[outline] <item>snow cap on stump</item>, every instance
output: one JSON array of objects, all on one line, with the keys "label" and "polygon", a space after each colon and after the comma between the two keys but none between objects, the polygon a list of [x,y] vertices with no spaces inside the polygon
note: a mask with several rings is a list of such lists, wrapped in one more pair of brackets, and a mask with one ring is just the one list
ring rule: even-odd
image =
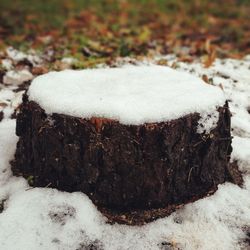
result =
[{"label": "snow cap on stump", "polygon": [[28,91],[29,100],[37,103],[45,110],[47,114],[56,113],[85,118],[98,117],[102,117],[117,120],[121,123],[137,125],[145,123],[166,121],[179,118],[188,114],[197,112],[201,114],[214,111],[220,106],[224,105],[225,101],[223,93],[219,88],[210,85],[198,78],[187,73],[177,71],[165,66],[152,66],[128,66],[121,68],[92,69],[75,71],[76,70],[67,70],[59,72],[53,72],[37,77],[32,83]]}]

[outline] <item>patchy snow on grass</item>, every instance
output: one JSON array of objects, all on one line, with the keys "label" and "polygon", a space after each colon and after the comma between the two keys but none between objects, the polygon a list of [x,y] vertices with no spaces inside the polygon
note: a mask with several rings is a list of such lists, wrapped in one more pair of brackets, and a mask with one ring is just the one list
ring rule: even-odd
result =
[{"label": "patchy snow on grass", "polygon": [[3,82],[4,84],[8,84],[19,85],[26,81],[32,80],[33,78],[33,76],[31,72],[25,69],[22,70],[16,71],[12,70],[7,72],[4,76],[3,78]]},{"label": "patchy snow on grass", "polygon": [[70,57],[65,57],[61,59],[62,64],[63,63],[67,63],[65,64],[71,65],[75,63],[76,61],[77,63],[77,59]]},{"label": "patchy snow on grass", "polygon": [[33,66],[38,65],[42,62],[41,58],[34,52],[30,51],[31,52],[27,54],[23,52],[17,50],[12,47],[8,47],[6,50],[6,53],[9,59],[16,63],[24,60],[28,60]]},{"label": "patchy snow on grass", "polygon": [[10,88],[8,88],[6,87],[0,91],[0,112],[3,112],[4,116],[4,118],[10,118],[12,114],[13,114],[15,110],[20,104],[22,100],[22,95],[24,92],[25,91],[12,92],[14,91]]},{"label": "patchy snow on grass", "polygon": [[[189,71],[199,77],[204,74],[213,79],[213,84],[223,86],[226,97],[230,100],[229,104],[232,111],[233,145],[232,161],[237,160],[244,177],[244,184],[242,188],[230,183],[220,185],[217,192],[211,196],[186,205],[169,216],[142,226],[110,225],[106,223],[106,219],[96,208],[87,196],[79,192],[72,193],[62,192],[48,188],[30,188],[24,178],[12,176],[9,162],[13,157],[18,139],[15,135],[15,120],[5,119],[0,123],[0,250],[42,249],[49,249],[95,249],[116,250],[135,249],[160,250],[173,249],[192,250],[196,249],[209,250],[226,250],[249,249],[250,213],[250,127],[249,119],[250,73],[250,61],[226,60],[217,60],[211,68],[205,69],[198,63],[187,64],[182,62],[177,70],[182,71]],[[11,90],[2,90],[0,92],[0,97],[10,105],[14,101],[15,93],[11,94]],[[224,74],[227,70],[228,77],[221,76],[222,69]],[[230,70],[224,68],[230,66]],[[21,101],[16,99],[16,103]]]},{"label": "patchy snow on grass", "polygon": [[175,119],[191,113],[195,113],[214,112],[218,107],[224,105],[225,99],[221,90],[205,83],[202,80],[187,73],[182,73],[167,67],[149,65],[151,66],[128,66],[120,68],[98,69],[81,70],[79,71],[67,70],[59,72],[52,72],[38,77],[34,79],[28,91],[29,99],[38,103],[48,114],[53,113],[58,113],[87,118],[93,117],[104,117],[118,120],[122,123],[127,124],[141,124],[147,122],[160,122]]},{"label": "patchy snow on grass", "polygon": [[13,68],[12,61],[9,59],[3,59],[2,62],[2,67],[6,69],[7,70],[11,70]]}]

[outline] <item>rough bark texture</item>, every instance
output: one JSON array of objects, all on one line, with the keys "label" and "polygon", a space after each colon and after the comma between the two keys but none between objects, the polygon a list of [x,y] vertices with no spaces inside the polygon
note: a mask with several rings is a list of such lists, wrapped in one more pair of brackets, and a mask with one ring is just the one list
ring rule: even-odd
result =
[{"label": "rough bark texture", "polygon": [[216,189],[217,185],[231,179],[228,163],[231,150],[230,121],[230,114],[227,104],[219,109],[219,120],[216,128],[211,131],[209,135],[203,134],[197,134],[196,130],[200,114],[191,114],[182,118],[166,122],[138,125],[123,125],[117,121],[105,119],[84,119],[58,114],[48,115],[34,102],[30,102],[26,95],[17,118],[16,134],[20,137],[17,147],[13,168],[13,172],[17,175],[23,175],[35,186],[48,186],[67,191],[81,191],[87,194],[97,206],[106,208],[114,211],[127,212],[136,209],[143,210],[161,208],[190,201],[195,197],[200,197]]},{"label": "rough bark texture", "polygon": [[1,110],[0,112],[0,122],[1,122],[4,116],[4,114]]}]

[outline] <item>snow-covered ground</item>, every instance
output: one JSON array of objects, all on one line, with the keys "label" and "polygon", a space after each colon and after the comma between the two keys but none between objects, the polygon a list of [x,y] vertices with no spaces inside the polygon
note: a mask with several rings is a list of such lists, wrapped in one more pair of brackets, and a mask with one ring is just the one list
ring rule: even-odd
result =
[{"label": "snow-covered ground", "polygon": [[[169,216],[143,226],[110,225],[106,223],[105,217],[101,215],[86,195],[79,193],[67,193],[48,188],[30,188],[25,180],[21,177],[16,177],[12,175],[9,162],[13,157],[18,139],[15,135],[15,119],[10,119],[11,115],[20,102],[23,91],[20,85],[23,80],[18,81],[0,83],[0,112],[3,111],[4,118],[0,123],[0,250],[31,249],[127,249],[205,249],[213,250],[250,249],[250,244],[250,58],[246,56],[245,60],[216,60],[213,66],[209,68],[203,68],[202,63],[196,62],[190,64],[177,62],[175,57],[165,56],[170,65],[174,63],[177,70],[185,71],[207,80],[211,84],[216,85],[224,91],[229,102],[232,115],[233,151],[231,160],[237,160],[244,177],[244,184],[242,188],[230,183],[220,185],[218,191],[213,195],[185,206]],[[13,65],[16,61],[29,56],[10,49],[3,65],[8,72],[16,69]],[[30,57],[34,64],[41,63],[39,58]],[[142,64],[154,63],[159,59],[148,62]]]}]

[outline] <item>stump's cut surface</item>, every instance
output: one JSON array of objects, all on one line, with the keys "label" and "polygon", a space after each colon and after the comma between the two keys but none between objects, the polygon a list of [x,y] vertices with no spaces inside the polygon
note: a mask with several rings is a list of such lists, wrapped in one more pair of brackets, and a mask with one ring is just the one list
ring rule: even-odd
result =
[{"label": "stump's cut surface", "polygon": [[[21,174],[28,178],[36,186],[48,186],[67,191],[81,191],[87,194],[98,207],[125,212],[136,210],[155,209],[182,203],[199,198],[216,189],[217,185],[230,179],[228,164],[231,151],[230,114],[227,104],[218,106],[214,112],[218,112],[218,118],[210,131],[197,132],[202,117],[197,110],[205,106],[198,107],[191,112],[180,117],[163,121],[138,123],[138,120],[129,115],[125,118],[130,124],[122,122],[120,110],[112,116],[119,119],[94,117],[94,113],[100,116],[101,114],[93,112],[91,117],[75,117],[70,115],[73,109],[75,113],[80,111],[84,113],[84,109],[74,110],[71,101],[66,101],[66,111],[62,113],[49,112],[45,103],[31,91],[24,96],[20,111],[17,118],[17,127],[16,132],[19,137],[13,168],[13,172],[17,175]],[[165,114],[170,115],[169,107],[162,106],[166,110]],[[52,107],[57,102],[53,99]],[[211,100],[212,107],[216,102]],[[174,98],[168,102],[175,102]],[[164,118],[159,116],[159,120]]]}]

